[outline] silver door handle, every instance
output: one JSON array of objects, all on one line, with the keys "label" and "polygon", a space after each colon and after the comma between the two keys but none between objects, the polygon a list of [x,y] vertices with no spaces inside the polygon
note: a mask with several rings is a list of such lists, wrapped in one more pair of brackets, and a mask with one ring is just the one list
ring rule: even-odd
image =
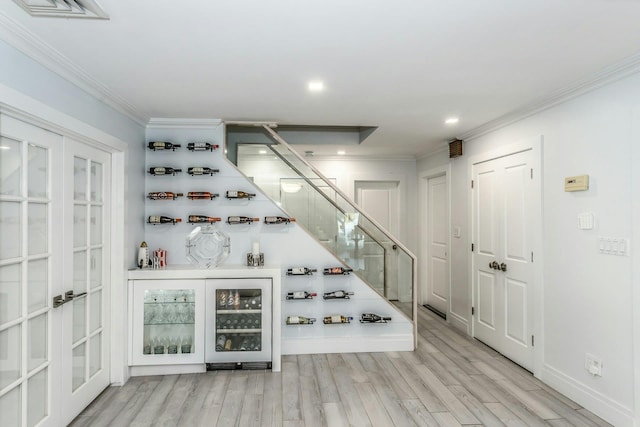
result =
[{"label": "silver door handle", "polygon": [[499,270],[500,268],[499,264],[495,261],[494,261],[490,263],[489,262],[489,267],[496,270]]},{"label": "silver door handle", "polygon": [[507,265],[505,263],[501,263],[500,266],[500,270],[504,272],[508,271],[507,270]]},{"label": "silver door handle", "polygon": [[53,297],[53,308],[59,307],[75,299],[85,297],[87,294],[87,292],[83,292],[79,294],[74,294],[73,290],[67,292],[63,295],[58,295]]}]

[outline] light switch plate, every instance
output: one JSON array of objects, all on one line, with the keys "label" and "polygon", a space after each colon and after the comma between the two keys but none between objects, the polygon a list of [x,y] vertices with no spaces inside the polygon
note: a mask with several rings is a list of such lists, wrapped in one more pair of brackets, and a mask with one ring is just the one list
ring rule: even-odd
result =
[{"label": "light switch plate", "polygon": [[583,212],[578,215],[578,228],[582,230],[590,230],[594,228],[594,217],[592,213],[587,212]]}]

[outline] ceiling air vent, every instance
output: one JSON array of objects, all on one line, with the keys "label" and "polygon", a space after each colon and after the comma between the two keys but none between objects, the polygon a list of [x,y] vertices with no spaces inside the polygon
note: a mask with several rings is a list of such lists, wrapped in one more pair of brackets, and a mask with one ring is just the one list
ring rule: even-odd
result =
[{"label": "ceiling air vent", "polygon": [[98,3],[94,0],[13,0],[20,6],[27,11],[30,15],[38,17],[84,18],[97,19],[109,19],[109,17]]}]

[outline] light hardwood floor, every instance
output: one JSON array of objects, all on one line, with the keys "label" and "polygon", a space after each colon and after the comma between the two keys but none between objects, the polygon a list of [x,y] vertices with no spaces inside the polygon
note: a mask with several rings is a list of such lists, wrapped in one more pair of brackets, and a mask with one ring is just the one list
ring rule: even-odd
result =
[{"label": "light hardwood floor", "polygon": [[605,422],[537,380],[529,373],[482,344],[465,336],[425,309],[419,308],[419,344],[416,352],[402,352],[284,356],[280,374],[269,371],[218,371],[199,374],[139,377],[132,378],[122,387],[109,387],[73,421],[73,426],[286,426],[292,427],[387,426],[608,426]]}]

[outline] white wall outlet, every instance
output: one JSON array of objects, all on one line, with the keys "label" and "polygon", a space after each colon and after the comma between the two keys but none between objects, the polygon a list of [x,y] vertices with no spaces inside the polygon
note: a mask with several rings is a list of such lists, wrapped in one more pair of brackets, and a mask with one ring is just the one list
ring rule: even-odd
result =
[{"label": "white wall outlet", "polygon": [[585,357],[585,368],[592,376],[596,376],[601,377],[602,375],[602,361],[594,355],[587,353]]},{"label": "white wall outlet", "polygon": [[460,238],[461,236],[461,227],[459,226],[455,226],[453,229],[453,236],[456,238]]}]

